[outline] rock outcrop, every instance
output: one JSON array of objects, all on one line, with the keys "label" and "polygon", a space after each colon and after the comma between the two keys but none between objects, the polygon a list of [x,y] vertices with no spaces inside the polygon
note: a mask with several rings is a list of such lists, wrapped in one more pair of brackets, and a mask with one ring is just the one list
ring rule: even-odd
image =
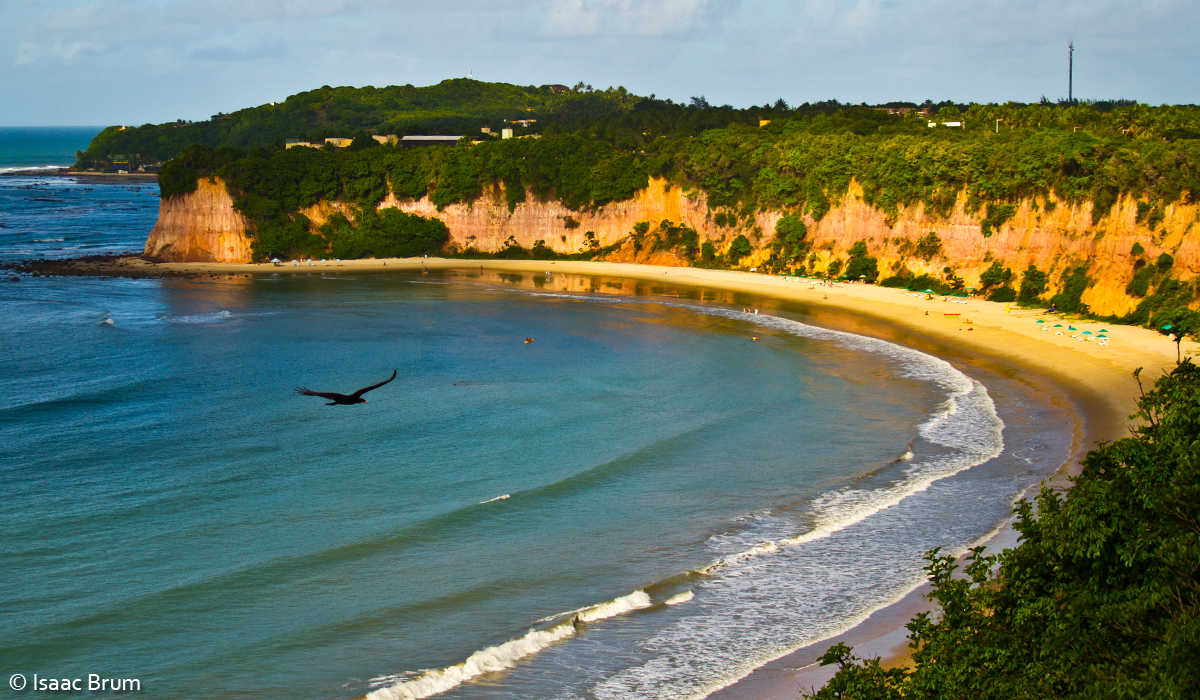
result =
[{"label": "rock outcrop", "polygon": [[157,223],[148,236],[144,251],[146,255],[172,262],[250,262],[252,254],[246,219],[233,208],[233,202],[223,181],[218,178],[200,178],[196,191],[160,201],[160,213]]},{"label": "rock outcrop", "polygon": [[[1020,201],[1012,218],[984,238],[980,213],[967,212],[964,192],[948,217],[929,214],[922,205],[901,208],[893,218],[863,200],[861,189],[855,184],[819,222],[805,216],[819,270],[836,258],[844,259],[851,245],[865,239],[883,277],[903,268],[940,277],[948,266],[970,286],[978,287],[981,273],[995,261],[1019,274],[1031,264],[1051,274],[1051,292],[1057,290],[1062,272],[1084,265],[1092,282],[1081,299],[1097,314],[1125,314],[1139,302],[1124,292],[1139,259],[1151,264],[1165,251],[1174,257],[1173,277],[1192,280],[1200,271],[1200,205],[1178,203],[1165,206],[1155,230],[1138,221],[1137,200],[1125,196],[1093,226],[1091,202],[1068,203],[1041,196]],[[581,251],[590,231],[602,247],[626,240],[637,221],[656,225],[665,219],[692,227],[723,251],[738,234],[746,235],[758,250],[744,262],[751,267],[765,259],[780,212],[760,212],[737,228],[716,227],[702,191],[685,189],[657,179],[630,200],[610,204],[592,211],[572,211],[557,201],[537,202],[531,195],[510,212],[499,186],[472,203],[449,205],[440,211],[427,199],[401,201],[390,195],[378,206],[441,219],[451,231],[451,247],[496,252],[510,239],[529,249],[539,240],[559,253]],[[147,241],[146,254],[175,261],[246,262],[252,257],[246,220],[236,212],[221,180],[201,180],[198,191],[162,202],[159,221]],[[608,260],[673,265],[689,264],[672,251],[635,250],[628,240]],[[333,201],[303,211],[317,226],[336,210],[353,218],[352,208]],[[926,260],[915,255],[915,241],[934,231],[942,242],[942,252]],[[1145,251],[1138,256],[1131,253],[1136,242]]]}]

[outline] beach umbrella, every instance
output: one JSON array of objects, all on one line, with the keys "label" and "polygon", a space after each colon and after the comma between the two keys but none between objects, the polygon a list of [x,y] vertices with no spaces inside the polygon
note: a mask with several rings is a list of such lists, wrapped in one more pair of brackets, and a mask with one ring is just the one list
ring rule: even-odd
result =
[{"label": "beach umbrella", "polygon": [[1076,329],[1072,326],[1068,325],[1068,330],[1079,330],[1077,329]]},{"label": "beach umbrella", "polygon": [[932,290],[928,289],[924,290],[922,290],[923,293],[932,294],[936,293]]},{"label": "beach umbrella", "polygon": [[1039,319],[1035,322],[1040,324],[1045,323],[1045,321],[1041,319]]},{"label": "beach umbrella", "polygon": [[1054,328],[1061,328],[1064,327],[1060,324],[1055,324]]},{"label": "beach umbrella", "polygon": [[1096,336],[1099,338],[1107,338],[1107,336],[1103,334],[1101,334]]},{"label": "beach umbrella", "polygon": [[1167,331],[1171,330],[1174,326],[1171,324],[1169,324],[1162,327],[1162,330],[1166,330]]},{"label": "beach umbrella", "polygon": [[1106,333],[1108,332],[1107,329],[1100,329],[1099,333]]},{"label": "beach umbrella", "polygon": [[270,261],[273,263],[277,263],[281,262],[279,258],[274,258]]},{"label": "beach umbrella", "polygon": [[1083,331],[1083,334],[1087,335],[1091,335],[1092,333],[1089,331]]}]

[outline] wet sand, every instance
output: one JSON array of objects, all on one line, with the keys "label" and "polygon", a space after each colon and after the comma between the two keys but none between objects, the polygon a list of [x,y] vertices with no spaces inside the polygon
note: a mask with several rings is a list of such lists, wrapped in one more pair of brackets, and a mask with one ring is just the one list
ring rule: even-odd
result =
[{"label": "wet sand", "polygon": [[[965,364],[984,365],[1042,388],[1049,401],[1066,401],[1078,419],[1072,457],[1060,470],[1050,485],[1064,488],[1082,456],[1099,441],[1110,441],[1127,435],[1128,416],[1134,411],[1138,387],[1132,371],[1142,366],[1146,384],[1175,364],[1176,350],[1171,339],[1144,328],[1067,320],[999,303],[970,299],[966,304],[864,284],[825,285],[818,281],[753,273],[593,262],[418,259],[363,260],[302,264],[150,263],[135,257],[97,262],[75,274],[196,277],[321,271],[326,273],[430,269],[452,269],[596,275],[724,290],[802,304],[816,321],[857,333],[876,336]],[[816,659],[837,640],[853,646],[858,657],[882,656],[886,666],[904,663],[907,658],[906,624],[916,612],[933,608],[922,596],[929,590],[926,584],[872,615],[846,633],[799,649],[761,666],[737,682],[708,696],[716,700],[772,700],[799,697],[800,691],[822,686],[835,669],[815,665]],[[1005,525],[986,543],[993,551],[1016,545],[1016,533]],[[1094,333],[1107,329],[1108,346],[1070,338],[1087,329]],[[1197,343],[1185,341],[1184,354],[1197,354]]]}]

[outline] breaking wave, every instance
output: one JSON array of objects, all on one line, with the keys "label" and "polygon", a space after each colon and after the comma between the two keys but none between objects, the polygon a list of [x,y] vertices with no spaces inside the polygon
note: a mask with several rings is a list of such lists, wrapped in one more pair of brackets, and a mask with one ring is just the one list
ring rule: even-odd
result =
[{"label": "breaking wave", "polygon": [[502,671],[513,667],[522,659],[534,655],[555,643],[574,635],[578,624],[598,621],[651,606],[651,598],[643,591],[639,590],[610,601],[576,611],[570,619],[545,629],[532,629],[523,636],[473,653],[464,662],[447,667],[419,672],[372,679],[372,683],[384,685],[367,694],[368,700],[414,700],[442,693],[482,674]]},{"label": "breaking wave", "polygon": [[[695,616],[644,641],[646,647],[671,650],[639,666],[625,669],[591,687],[591,695],[598,698],[699,698],[737,680],[759,664],[848,628],[902,596],[920,582],[915,578],[897,581],[865,602],[845,598],[838,613],[781,643],[761,618],[755,630],[754,617],[765,615],[783,617],[777,605],[798,584],[790,578],[765,575],[766,567],[754,562],[791,556],[897,505],[931,485],[1001,455],[1004,446],[1002,422],[985,387],[941,359],[882,340],[814,327],[784,318],[678,303],[532,291],[531,295],[618,304],[657,304],[740,320],[799,337],[831,341],[842,347],[889,358],[900,376],[931,384],[944,392],[942,404],[917,427],[922,444],[914,443],[893,463],[903,470],[893,482],[877,487],[845,487],[821,494],[806,505],[811,518],[804,527],[768,512],[749,517],[750,525],[730,536],[713,536],[709,545],[721,554],[710,564],[674,577],[695,582],[695,587],[660,599],[660,606],[673,606],[693,600],[699,592],[714,612]],[[642,589],[603,603],[543,618],[536,623],[550,626],[472,654],[465,662],[449,667],[373,680],[384,685],[367,695],[372,700],[406,700],[439,694],[481,674],[512,668],[516,662],[576,634],[576,626],[654,606],[654,600]],[[741,638],[726,633],[732,618],[739,622]],[[765,596],[772,589],[781,594],[775,600]]]}]

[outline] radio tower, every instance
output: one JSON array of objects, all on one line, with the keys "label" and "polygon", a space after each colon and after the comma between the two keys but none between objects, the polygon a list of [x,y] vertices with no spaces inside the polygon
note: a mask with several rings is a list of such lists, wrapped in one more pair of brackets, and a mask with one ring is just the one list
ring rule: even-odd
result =
[{"label": "radio tower", "polygon": [[1069,69],[1068,92],[1068,104],[1073,105],[1073,41],[1068,43],[1069,53]]}]

